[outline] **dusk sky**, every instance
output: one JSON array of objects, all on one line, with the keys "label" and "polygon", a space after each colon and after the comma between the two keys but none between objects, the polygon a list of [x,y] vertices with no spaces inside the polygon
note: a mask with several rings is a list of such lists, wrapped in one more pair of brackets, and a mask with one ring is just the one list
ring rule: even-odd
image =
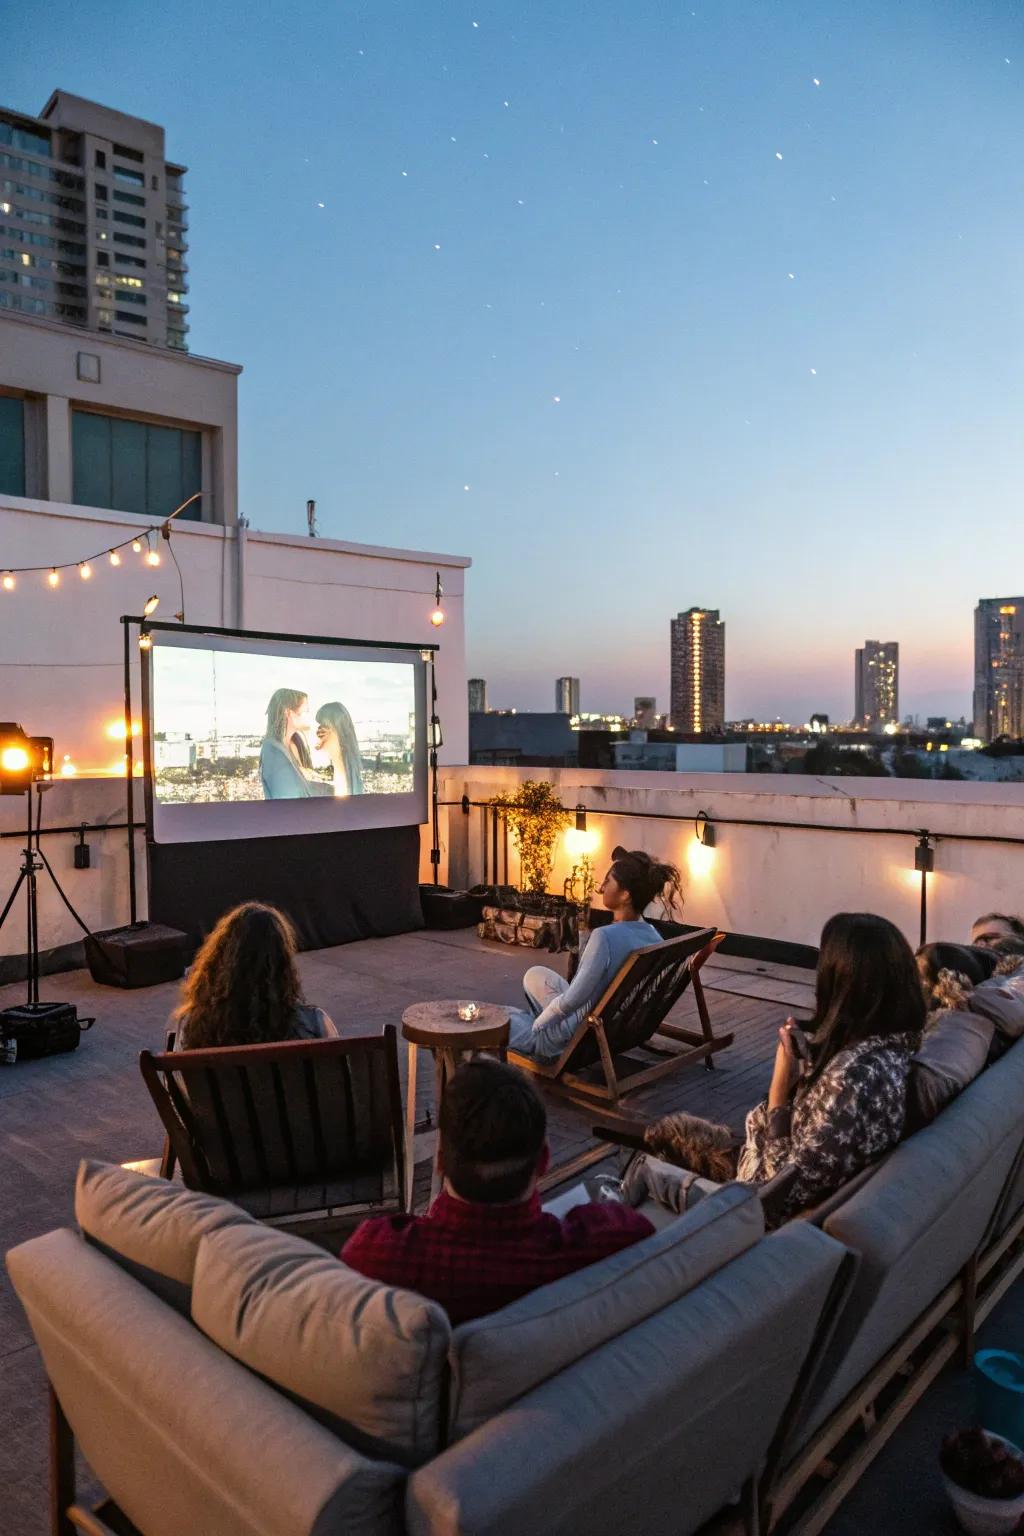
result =
[{"label": "dusk sky", "polygon": [[1024,6],[1014,0],[457,0],[298,0],[274,6],[191,0],[157,7],[51,0],[46,7],[11,7],[4,23],[3,104],[36,113],[57,86],[164,124],[170,157],[189,165],[191,350],[240,363],[240,509],[258,529],[302,531],[306,497],[316,497],[324,535],[467,555],[467,669],[488,679],[491,706],[552,709],[555,675],[579,674],[584,710],[621,710],[648,692],[667,708],[669,617],[695,603],[719,608],[727,624],[727,715],[804,719],[816,708],[846,719],[853,710],[853,649],[867,637],[901,643],[901,712],[970,711],[973,606],[978,597],[1024,591],[1021,529],[1024,179]]}]

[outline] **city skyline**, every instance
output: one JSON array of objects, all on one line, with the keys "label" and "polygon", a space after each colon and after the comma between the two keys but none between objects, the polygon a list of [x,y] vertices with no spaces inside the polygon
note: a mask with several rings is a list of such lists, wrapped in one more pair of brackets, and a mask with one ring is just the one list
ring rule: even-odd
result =
[{"label": "city skyline", "polygon": [[[336,11],[307,2],[257,19],[236,3],[147,14],[144,50],[105,0],[86,10],[60,0],[41,15],[18,9],[10,17],[5,104],[33,115],[55,86],[163,125],[169,150],[189,167],[193,352],[242,360],[240,507],[255,528],[304,531],[306,497],[315,497],[324,536],[468,554],[467,657],[512,707],[547,706],[549,655],[586,682],[588,708],[607,711],[639,693],[668,697],[661,616],[711,594],[730,623],[728,715],[848,713],[848,656],[867,633],[913,637],[900,662],[905,712],[971,714],[974,603],[991,584],[992,549],[1015,547],[1021,464],[1017,423],[1022,321],[1014,290],[1024,15],[1003,2],[958,13],[913,0],[906,5],[707,5],[533,8],[505,3],[428,14],[408,0]],[[253,187],[275,186],[274,215],[302,260],[302,304],[290,284],[267,283],[266,207]],[[163,65],[185,34],[195,50],[187,98]],[[524,593],[543,603],[544,626],[523,625]]]}]

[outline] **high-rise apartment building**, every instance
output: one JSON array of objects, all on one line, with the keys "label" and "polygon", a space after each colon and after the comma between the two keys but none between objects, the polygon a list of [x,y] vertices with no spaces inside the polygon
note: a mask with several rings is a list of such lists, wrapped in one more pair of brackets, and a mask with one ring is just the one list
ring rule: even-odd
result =
[{"label": "high-rise apartment building", "polygon": [[898,723],[898,643],[869,640],[855,652],[855,699],[854,724],[876,732],[889,725]]},{"label": "high-rise apartment building", "polygon": [[556,680],[555,689],[555,712],[574,716],[580,714],[580,679],[575,677],[561,677]]},{"label": "high-rise apartment building", "polygon": [[697,734],[720,733],[725,727],[725,625],[717,609],[692,608],[671,621],[671,681],[670,722],[676,730]]},{"label": "high-rise apartment building", "polygon": [[1003,736],[1018,739],[1024,736],[1024,595],[1016,597],[981,599],[975,611],[975,663],[973,721],[974,734],[987,743]]},{"label": "high-rise apartment building", "polygon": [[61,91],[55,91],[37,118],[0,107],[0,310],[43,317],[160,346],[187,351],[187,209],[183,193],[184,167],[165,160],[164,128]]},{"label": "high-rise apartment building", "polygon": [[479,678],[470,678],[467,683],[468,693],[468,708],[470,713],[487,713],[487,685],[486,680]]},{"label": "high-rise apartment building", "polygon": [[657,702],[655,697],[647,696],[636,696],[634,700],[633,723],[637,728],[648,729],[656,727],[657,721]]}]

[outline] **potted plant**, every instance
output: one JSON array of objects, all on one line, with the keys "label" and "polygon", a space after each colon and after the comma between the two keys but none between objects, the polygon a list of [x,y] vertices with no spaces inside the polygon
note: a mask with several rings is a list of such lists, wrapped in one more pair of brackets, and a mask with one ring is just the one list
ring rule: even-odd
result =
[{"label": "potted plant", "polygon": [[1024,1456],[1018,1448],[1003,1437],[978,1427],[953,1432],[943,1440],[940,1459],[945,1485],[961,1528],[974,1536],[997,1536],[1018,1529],[1024,1517]]},{"label": "potted plant", "polygon": [[521,888],[514,905],[486,906],[479,930],[482,936],[535,948],[562,949],[573,947],[577,938],[576,904],[565,896],[549,895],[547,887],[553,869],[556,840],[570,820],[570,814],[563,808],[551,783],[526,779],[512,794],[498,794],[489,803],[504,817],[520,860]]}]

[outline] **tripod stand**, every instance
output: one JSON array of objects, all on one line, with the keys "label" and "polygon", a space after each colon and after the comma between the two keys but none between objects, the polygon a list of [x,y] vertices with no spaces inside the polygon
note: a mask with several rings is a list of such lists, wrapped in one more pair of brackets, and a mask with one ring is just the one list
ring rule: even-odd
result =
[{"label": "tripod stand", "polygon": [[65,905],[85,933],[89,931],[65,894],[40,844],[42,792],[48,785],[38,781],[35,786],[37,798],[37,812],[34,826],[31,788],[26,790],[27,808],[27,840],[22,852],[22,865],[14,885],[0,914],[0,930],[10,913],[22,886],[27,884],[27,1007],[31,1010],[48,1010],[54,1005],[39,1003],[39,982],[40,966],[37,881],[39,872],[45,869]]}]

